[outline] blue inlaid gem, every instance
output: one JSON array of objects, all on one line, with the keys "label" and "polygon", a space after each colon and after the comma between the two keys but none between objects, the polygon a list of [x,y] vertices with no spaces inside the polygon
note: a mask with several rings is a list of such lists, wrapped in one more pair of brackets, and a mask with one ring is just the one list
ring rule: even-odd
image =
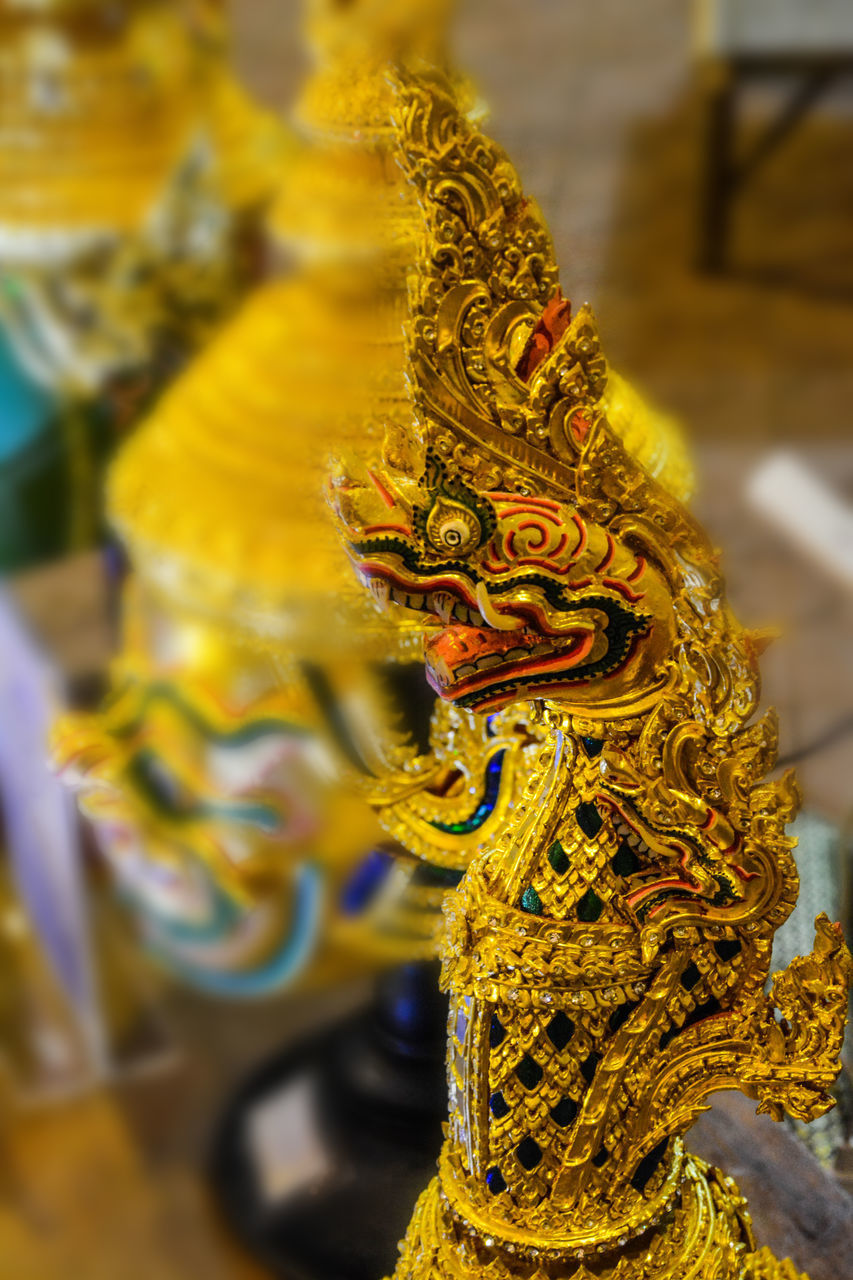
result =
[{"label": "blue inlaid gem", "polygon": [[497,1092],[490,1097],[490,1108],[496,1119],[502,1119],[510,1112],[510,1108],[501,1092]]},{"label": "blue inlaid gem", "polygon": [[578,1107],[576,1102],[571,1097],[565,1097],[551,1109],[550,1114],[555,1123],[562,1127],[566,1127],[572,1123],[577,1115]]},{"label": "blue inlaid gem", "polygon": [[611,867],[616,874],[626,878],[639,869],[641,863],[634,850],[627,841],[623,841],[611,861]]},{"label": "blue inlaid gem", "polygon": [[530,1090],[534,1089],[541,1081],[543,1074],[543,1068],[526,1053],[515,1069],[515,1074],[524,1087]]},{"label": "blue inlaid gem", "polygon": [[608,1020],[608,1026],[612,1032],[617,1032],[627,1020],[637,1006],[637,1002],[625,1002],[615,1009]]},{"label": "blue inlaid gem", "polygon": [[568,1018],[564,1012],[559,1011],[552,1019],[544,1030],[558,1051],[563,1050],[574,1034],[575,1026],[572,1020]]},{"label": "blue inlaid gem", "polygon": [[548,853],[548,860],[555,873],[559,875],[564,875],[569,869],[570,863],[562,844],[559,840],[555,840],[550,847]]},{"label": "blue inlaid gem", "polygon": [[577,805],[576,817],[582,832],[589,838],[594,838],[600,830],[603,824],[603,820],[594,802],[584,802]]},{"label": "blue inlaid gem", "polygon": [[450,834],[469,834],[479,829],[493,812],[499,795],[505,751],[499,751],[492,756],[487,765],[484,796],[482,801],[468,818],[454,823],[443,823],[439,821],[431,821],[430,825],[436,830]]},{"label": "blue inlaid gem", "polygon": [[586,923],[591,923],[598,920],[603,909],[603,903],[596,893],[590,888],[577,903],[576,911],[579,920]]},{"label": "blue inlaid gem", "polygon": [[489,1039],[491,1048],[498,1048],[506,1037],[506,1032],[495,1013],[491,1018]]},{"label": "blue inlaid gem", "polygon": [[598,1066],[601,1060],[601,1055],[592,1051],[580,1066],[580,1070],[587,1084],[591,1084]]},{"label": "blue inlaid gem", "polygon": [[500,1171],[497,1167],[493,1167],[486,1173],[486,1182],[489,1190],[493,1195],[497,1195],[506,1190],[507,1184]]},{"label": "blue inlaid gem", "polygon": [[542,1158],[542,1151],[538,1144],[532,1137],[528,1136],[516,1147],[516,1154],[519,1161],[526,1170],[531,1171],[539,1164]]}]

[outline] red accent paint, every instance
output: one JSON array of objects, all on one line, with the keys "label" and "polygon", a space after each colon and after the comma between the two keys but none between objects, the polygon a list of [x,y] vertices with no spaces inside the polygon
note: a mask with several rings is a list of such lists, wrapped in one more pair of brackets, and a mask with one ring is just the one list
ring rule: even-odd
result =
[{"label": "red accent paint", "polygon": [[372,536],[384,533],[391,532],[411,537],[412,533],[411,529],[405,526],[394,524],[386,525],[373,525],[366,527],[363,531],[364,536]]},{"label": "red accent paint", "polygon": [[549,356],[566,332],[571,322],[571,303],[563,297],[559,287],[545,307],[538,323],[531,334],[526,347],[516,367],[517,374],[525,382],[530,379],[538,366]]},{"label": "red accent paint", "polygon": [[676,878],[657,881],[636,891],[628,896],[627,901],[631,908],[652,894],[666,888],[680,889],[694,896],[698,894],[699,890],[686,882]]},{"label": "red accent paint", "polygon": [[[495,692],[491,697],[487,693],[472,706],[478,711],[494,709],[519,698],[519,692],[516,688],[503,692]],[[427,675],[428,681],[437,694],[447,701],[455,702],[459,696],[460,686],[442,687],[437,680],[433,679],[429,663],[427,663]],[[540,683],[535,686],[537,696],[558,695],[565,690],[565,680],[558,680],[553,683]],[[628,666],[636,651],[637,643],[636,637],[619,668],[609,673],[605,679],[611,680]],[[588,677],[581,680],[571,681],[574,690],[589,688],[601,677]]]},{"label": "red accent paint", "polygon": [[[595,632],[578,635],[574,644],[559,651],[550,656],[543,656],[530,659],[519,659],[517,665],[505,672],[504,679],[510,670],[513,678],[524,675],[532,676],[558,668],[569,662],[569,669],[584,659],[590,653],[595,637]],[[480,688],[489,687],[499,675],[500,669],[493,668],[478,675],[469,677],[453,685],[455,696],[463,696]]]},{"label": "red accent paint", "polygon": [[606,555],[598,565],[594,571],[595,573],[599,573],[610,567],[615,554],[616,545],[612,535],[608,532],[606,535],[608,545],[608,549]]},{"label": "red accent paint", "polygon": [[591,424],[588,418],[580,411],[576,411],[571,417],[570,422],[572,433],[575,439],[579,444],[583,444],[588,436]]},{"label": "red accent paint", "polygon": [[549,558],[554,562],[555,558],[563,554],[568,545],[568,534],[564,532],[562,535],[557,547],[551,553]]},{"label": "red accent paint", "polygon": [[639,579],[645,570],[647,563],[644,557],[640,556],[637,559],[636,567],[627,578],[627,582],[633,582]]},{"label": "red accent paint", "polygon": [[572,513],[572,520],[578,530],[580,537],[580,542],[572,557],[572,563],[576,563],[588,545],[588,531],[583,521],[577,513]]},{"label": "red accent paint", "polygon": [[644,599],[644,593],[634,593],[622,580],[611,578],[604,578],[602,581],[604,585],[620,593],[629,603],[638,603]]},{"label": "red accent paint", "polygon": [[384,502],[389,509],[394,509],[397,504],[386,486],[374,471],[368,470],[369,477],[381,496]]},{"label": "red accent paint", "polygon": [[546,521],[558,529],[564,522],[558,512],[543,509],[527,502],[515,505],[498,510],[496,514],[500,520],[514,519],[521,515],[528,515],[537,519]]},{"label": "red accent paint", "polygon": [[[519,533],[529,530],[535,530],[539,536],[538,544],[529,546],[530,551],[535,551],[540,550],[547,545],[549,534],[548,530],[539,521],[529,518],[520,522],[517,529]],[[555,555],[559,554],[559,551],[552,553]],[[565,535],[563,535],[563,541],[565,542]]]}]

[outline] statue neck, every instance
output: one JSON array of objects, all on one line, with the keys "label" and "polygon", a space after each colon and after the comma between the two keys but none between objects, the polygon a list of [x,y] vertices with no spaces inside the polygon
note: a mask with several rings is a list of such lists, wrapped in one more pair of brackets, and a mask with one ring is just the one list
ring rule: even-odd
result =
[{"label": "statue neck", "polygon": [[663,1030],[662,1009],[684,961],[643,963],[638,929],[625,914],[618,895],[637,860],[630,838],[611,809],[595,801],[605,727],[598,738],[573,732],[567,717],[551,713],[551,728],[529,787],[498,849],[474,862],[459,892],[448,905],[448,944],[444,975],[452,995],[449,1046],[450,1124],[443,1157],[443,1186],[466,1220],[521,1247],[525,1239],[552,1239],[554,1246],[641,1234],[673,1199],[683,1163],[680,1141],[647,1112],[648,1095],[629,1081],[629,1061],[649,1085]]},{"label": "statue neck", "polygon": [[[700,1274],[701,1258],[713,1259],[715,1280],[743,1274],[739,1260],[751,1240],[737,1193],[682,1148],[682,1138],[714,1090],[740,1087],[778,1119],[784,1109],[806,1121],[832,1105],[824,1085],[837,1071],[852,963],[838,928],[819,916],[815,951],[791,964],[765,995],[773,935],[794,902],[797,880],[783,828],[797,795],[790,779],[746,789],[750,769],[760,778],[774,746],[766,725],[716,741],[717,756],[702,756],[696,722],[617,722],[590,730],[552,707],[545,716],[550,729],[528,786],[498,843],[475,857],[458,891],[448,899],[443,980],[451,995],[448,1055],[449,1121],[436,1188],[447,1249],[491,1257],[497,1252],[546,1261],[546,1274],[564,1275],[569,1259],[618,1256],[625,1278]],[[738,760],[746,805],[728,777]]]}]

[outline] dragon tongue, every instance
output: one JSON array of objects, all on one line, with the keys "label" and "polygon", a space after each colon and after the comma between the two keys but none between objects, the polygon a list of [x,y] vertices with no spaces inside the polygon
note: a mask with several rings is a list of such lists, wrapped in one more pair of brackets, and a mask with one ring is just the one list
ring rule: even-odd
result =
[{"label": "dragon tongue", "polygon": [[441,665],[451,670],[465,663],[481,657],[486,653],[502,654],[514,649],[531,647],[542,639],[531,633],[516,631],[508,632],[485,628],[460,625],[442,628],[439,632],[428,637],[425,643],[425,655],[432,666]]}]

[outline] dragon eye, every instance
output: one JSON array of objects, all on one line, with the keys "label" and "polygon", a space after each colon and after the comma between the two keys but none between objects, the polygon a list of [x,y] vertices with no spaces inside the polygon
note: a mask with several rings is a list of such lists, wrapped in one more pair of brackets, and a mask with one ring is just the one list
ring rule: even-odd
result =
[{"label": "dragon eye", "polygon": [[455,553],[466,552],[481,544],[482,531],[479,519],[475,513],[460,503],[440,497],[432,507],[426,522],[427,537],[434,548],[443,552],[450,551]]}]

